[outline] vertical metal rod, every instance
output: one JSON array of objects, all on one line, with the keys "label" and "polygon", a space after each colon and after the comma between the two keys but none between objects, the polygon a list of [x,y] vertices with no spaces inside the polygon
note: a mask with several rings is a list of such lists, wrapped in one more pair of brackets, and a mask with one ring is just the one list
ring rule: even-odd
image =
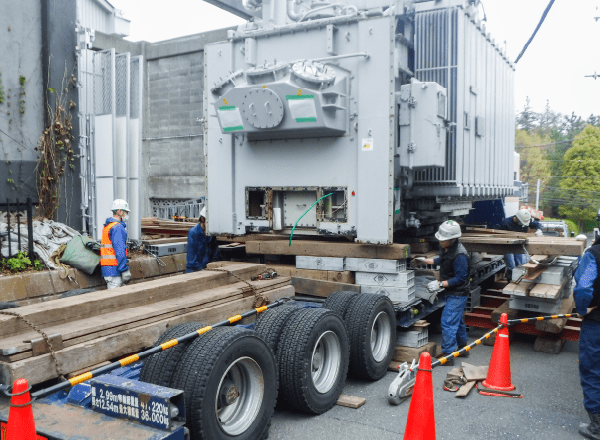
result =
[{"label": "vertical metal rod", "polygon": [[12,256],[11,236],[10,223],[10,203],[8,198],[7,197],[6,203],[7,221],[8,241],[8,258],[11,258]]},{"label": "vertical metal rod", "polygon": [[33,215],[32,202],[31,198],[27,198],[27,219],[28,241],[28,255],[30,259],[34,259],[33,242]]},{"label": "vertical metal rod", "polygon": [[16,209],[17,229],[17,234],[18,242],[17,240],[18,245],[17,249],[17,253],[20,252],[21,248],[21,241],[20,220],[20,214],[19,210],[20,208],[19,204],[19,200],[17,197],[16,202]]}]

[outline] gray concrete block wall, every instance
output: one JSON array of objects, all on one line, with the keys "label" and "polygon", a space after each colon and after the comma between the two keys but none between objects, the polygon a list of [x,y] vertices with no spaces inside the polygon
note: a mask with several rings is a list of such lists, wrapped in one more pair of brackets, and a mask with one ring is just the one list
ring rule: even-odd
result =
[{"label": "gray concrete block wall", "polygon": [[94,48],[100,50],[115,48],[117,53],[128,52],[144,55],[144,98],[141,195],[142,201],[142,216],[152,216],[152,205],[162,201],[185,200],[203,197],[205,192],[203,141],[201,125],[196,121],[203,116],[203,90],[204,68],[203,49],[206,44],[225,40],[227,36],[227,29],[222,29],[157,43],[131,43],[114,36],[97,33]]}]

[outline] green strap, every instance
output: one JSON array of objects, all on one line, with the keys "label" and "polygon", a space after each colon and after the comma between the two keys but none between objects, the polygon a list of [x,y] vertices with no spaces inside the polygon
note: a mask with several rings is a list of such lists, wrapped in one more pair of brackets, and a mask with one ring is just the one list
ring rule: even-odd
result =
[{"label": "green strap", "polygon": [[315,205],[320,201],[325,198],[334,194],[335,193],[330,193],[328,194],[323,196],[314,202],[298,219],[295,223],[292,230],[290,237],[289,244],[289,246],[291,246],[293,235],[296,227],[298,223]]}]

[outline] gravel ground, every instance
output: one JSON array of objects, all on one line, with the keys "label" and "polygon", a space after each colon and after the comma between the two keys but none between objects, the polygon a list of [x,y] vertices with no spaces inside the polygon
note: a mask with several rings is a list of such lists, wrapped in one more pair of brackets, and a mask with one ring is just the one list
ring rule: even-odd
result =
[{"label": "gravel ground", "polygon": [[[533,338],[519,335],[510,344],[511,355],[512,381],[523,394],[522,399],[481,396],[473,390],[466,398],[458,398],[442,389],[443,380],[450,368],[441,366],[434,369],[433,374],[436,431],[438,440],[501,439],[561,440],[582,438],[577,432],[580,422],[589,422],[582,403],[583,398],[578,373],[578,343],[567,341],[559,355],[533,352]],[[410,401],[406,401],[398,406],[389,405],[386,397],[388,388],[396,373],[388,372],[384,378],[374,383],[347,379],[344,394],[365,397],[368,401],[359,410],[336,406],[325,414],[318,416],[311,416],[278,409],[274,415],[269,438],[280,440],[292,439],[297,440],[335,439],[346,440],[371,438],[381,440],[403,438]],[[475,365],[488,365],[493,348],[481,345],[472,350],[468,363]],[[473,339],[481,336],[485,331],[477,330],[470,335]],[[441,335],[431,335],[430,339],[441,344]]]}]

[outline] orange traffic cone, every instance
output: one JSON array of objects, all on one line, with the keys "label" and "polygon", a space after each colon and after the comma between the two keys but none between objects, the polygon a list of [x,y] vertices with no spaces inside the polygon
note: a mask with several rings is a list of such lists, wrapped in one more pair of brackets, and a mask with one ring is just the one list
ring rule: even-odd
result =
[{"label": "orange traffic cone", "polygon": [[409,409],[405,433],[404,440],[436,440],[432,379],[431,356],[429,353],[425,352],[420,355],[419,365],[412,397]]},{"label": "orange traffic cone", "polygon": [[499,322],[506,325],[498,331],[494,345],[487,376],[483,382],[477,385],[479,393],[483,395],[493,396],[514,397],[522,397],[522,395],[516,391],[516,387],[511,382],[508,323],[507,314],[503,313]]},{"label": "orange traffic cone", "polygon": [[6,440],[36,440],[37,436],[35,428],[31,403],[31,399],[29,391],[30,388],[26,379],[19,379],[14,382],[13,387],[6,433]]}]

